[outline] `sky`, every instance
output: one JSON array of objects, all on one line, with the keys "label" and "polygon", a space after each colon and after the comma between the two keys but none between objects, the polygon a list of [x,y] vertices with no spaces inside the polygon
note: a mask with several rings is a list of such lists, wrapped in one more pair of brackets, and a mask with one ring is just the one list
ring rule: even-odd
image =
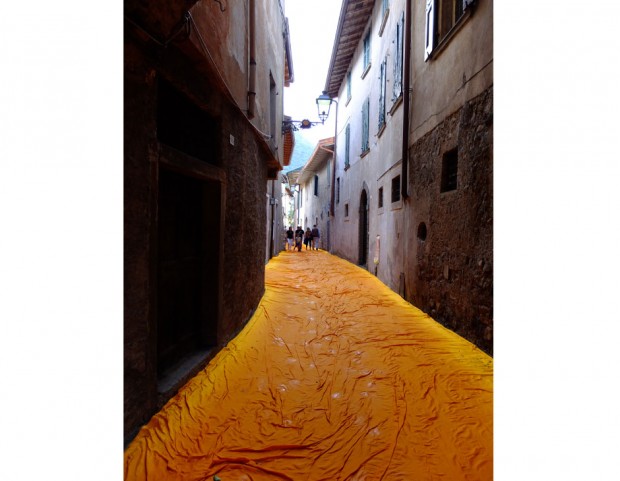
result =
[{"label": "sky", "polygon": [[[290,116],[295,120],[308,119],[312,121],[318,121],[316,99],[322,92],[324,88],[330,63],[336,29],[338,21],[342,2],[338,0],[286,0],[284,8],[289,21],[289,25],[294,74],[294,82],[288,87],[284,89],[284,114]],[[334,116],[333,110],[325,123],[297,133],[315,144],[320,139],[334,136]]]}]

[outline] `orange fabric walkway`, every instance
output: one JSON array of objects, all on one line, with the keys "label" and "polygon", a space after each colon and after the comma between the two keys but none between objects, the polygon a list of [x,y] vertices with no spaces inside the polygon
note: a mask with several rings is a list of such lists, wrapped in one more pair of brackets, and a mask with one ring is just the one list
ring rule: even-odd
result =
[{"label": "orange fabric walkway", "polygon": [[125,451],[125,480],[212,480],[216,474],[222,481],[305,480],[313,481],[342,480],[447,481],[492,479],[492,358],[403,300],[368,272],[324,251],[283,252],[266,266],[266,292],[250,323],[144,427]]}]

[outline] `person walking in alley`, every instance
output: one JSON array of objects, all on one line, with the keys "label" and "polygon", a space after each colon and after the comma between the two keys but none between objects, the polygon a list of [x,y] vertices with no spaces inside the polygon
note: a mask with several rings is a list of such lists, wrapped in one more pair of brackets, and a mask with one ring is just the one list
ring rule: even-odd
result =
[{"label": "person walking in alley", "polygon": [[294,236],[294,232],[291,225],[289,228],[286,232],[287,251],[291,251],[295,248],[293,246]]},{"label": "person walking in alley", "polygon": [[304,235],[304,245],[306,246],[306,250],[311,249],[312,247],[312,234],[310,228],[308,227]]},{"label": "person walking in alley", "polygon": [[316,224],[315,224],[311,232],[312,238],[312,246],[311,246],[314,250],[318,250],[319,249],[320,239],[320,233],[318,228]]},{"label": "person walking in alley", "polygon": [[298,226],[296,231],[295,232],[295,249],[296,247],[300,253],[302,249],[302,243],[304,235],[304,231],[301,226]]}]

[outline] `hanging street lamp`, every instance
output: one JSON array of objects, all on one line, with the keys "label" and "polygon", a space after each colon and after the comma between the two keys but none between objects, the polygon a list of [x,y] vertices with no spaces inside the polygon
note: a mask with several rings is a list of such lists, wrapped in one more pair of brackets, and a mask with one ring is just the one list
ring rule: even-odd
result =
[{"label": "hanging street lamp", "polygon": [[330,110],[331,104],[332,102],[336,102],[327,94],[327,91],[323,91],[321,95],[316,99],[317,106],[319,119],[324,123],[327,118],[328,118]]}]

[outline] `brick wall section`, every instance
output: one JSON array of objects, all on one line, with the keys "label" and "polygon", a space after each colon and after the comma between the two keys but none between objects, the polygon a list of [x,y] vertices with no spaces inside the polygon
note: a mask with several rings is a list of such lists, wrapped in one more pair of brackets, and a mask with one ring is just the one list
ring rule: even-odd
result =
[{"label": "brick wall section", "polygon": [[[475,344],[492,356],[493,342],[493,92],[492,87],[469,102],[413,145],[410,151],[410,187],[412,214],[410,221],[409,253],[417,253],[409,258],[406,298],[438,321]],[[443,154],[458,146],[458,184],[456,190],[440,193]],[[417,237],[417,228],[423,221],[426,225],[428,235],[424,241]]]}]

